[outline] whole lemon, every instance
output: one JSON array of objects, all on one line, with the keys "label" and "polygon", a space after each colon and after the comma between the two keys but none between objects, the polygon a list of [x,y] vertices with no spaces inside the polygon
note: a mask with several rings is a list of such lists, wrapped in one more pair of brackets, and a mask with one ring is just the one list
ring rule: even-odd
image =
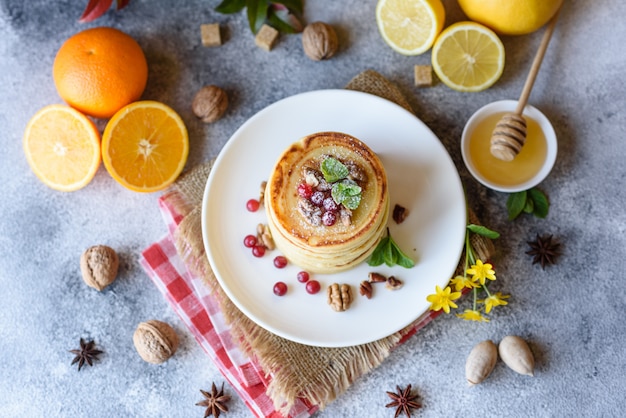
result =
[{"label": "whole lemon", "polygon": [[499,34],[504,35],[521,35],[533,32],[545,25],[557,11],[564,0],[457,0],[460,6],[469,19],[483,24],[489,27]]}]

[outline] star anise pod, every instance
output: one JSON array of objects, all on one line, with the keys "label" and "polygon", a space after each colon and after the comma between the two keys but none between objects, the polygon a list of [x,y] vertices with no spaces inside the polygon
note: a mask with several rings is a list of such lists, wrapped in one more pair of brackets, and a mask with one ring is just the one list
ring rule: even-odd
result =
[{"label": "star anise pod", "polygon": [[95,342],[92,340],[86,343],[82,337],[80,340],[80,349],[68,350],[70,352],[76,355],[71,364],[72,365],[78,363],[79,372],[86,362],[89,366],[93,366],[93,360],[99,360],[97,356],[103,353],[103,351],[95,349]]},{"label": "star anise pod", "polygon": [[384,406],[388,408],[396,407],[394,418],[397,418],[401,413],[405,414],[407,418],[411,418],[411,409],[418,409],[422,405],[415,401],[418,397],[418,395],[412,395],[411,392],[412,387],[410,384],[404,389],[402,389],[398,386],[396,386],[396,392],[386,392],[387,394],[393,401]]},{"label": "star anise pod", "polygon": [[560,254],[560,243],[553,241],[553,235],[547,235],[539,236],[538,233],[535,241],[528,241],[527,243],[531,249],[525,253],[532,256],[533,256],[533,264],[540,263],[543,270],[547,264],[555,264],[556,259]]},{"label": "star anise pod", "polygon": [[223,382],[221,388],[218,392],[215,383],[212,383],[212,388],[210,393],[203,390],[199,390],[205,398],[203,401],[196,403],[197,407],[198,406],[206,407],[204,418],[211,416],[217,418],[220,416],[220,412],[228,412],[228,408],[226,404],[231,398],[230,395],[224,395],[224,386]]}]

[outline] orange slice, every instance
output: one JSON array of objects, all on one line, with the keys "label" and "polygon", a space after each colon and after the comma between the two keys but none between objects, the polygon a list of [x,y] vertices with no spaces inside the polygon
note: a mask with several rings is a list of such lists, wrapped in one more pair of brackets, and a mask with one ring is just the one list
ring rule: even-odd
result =
[{"label": "orange slice", "polygon": [[162,103],[154,101],[140,101],[129,104],[118,111],[109,121],[104,131],[102,141],[102,153],[104,165],[111,176],[124,187],[137,192],[153,192],[161,190],[173,183],[180,174],[186,163],[189,149],[188,132],[181,118],[174,110]]},{"label": "orange slice", "polygon": [[100,135],[94,123],[84,115],[73,108],[63,105],[50,105],[41,109],[31,118],[26,127],[23,139],[24,151],[28,162],[32,170],[39,179],[48,186],[58,191],[75,191],[87,185],[94,177],[100,163]]}]

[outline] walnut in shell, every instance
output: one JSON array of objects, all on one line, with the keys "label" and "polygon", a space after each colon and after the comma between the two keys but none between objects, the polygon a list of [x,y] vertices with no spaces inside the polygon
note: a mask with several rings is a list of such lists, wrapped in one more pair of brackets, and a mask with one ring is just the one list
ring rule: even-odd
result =
[{"label": "walnut in shell", "polygon": [[317,61],[329,59],[338,51],[338,39],[335,31],[332,26],[322,22],[313,22],[305,27],[302,34],[302,43],[305,54],[311,59]]},{"label": "walnut in shell", "polygon": [[81,255],[80,262],[80,268],[84,282],[89,286],[99,291],[101,291],[115,281],[118,272],[119,264],[119,259],[117,253],[110,247],[103,245],[97,245],[89,248]]},{"label": "walnut in shell", "polygon": [[149,320],[138,325],[133,336],[133,341],[136,349],[141,358],[147,362],[155,364],[159,364],[164,362],[170,358],[176,352],[179,342],[177,335],[172,327],[168,324],[164,322],[156,320]]},{"label": "walnut in shell", "polygon": [[211,123],[216,121],[221,118],[227,109],[229,103],[227,94],[223,89],[215,85],[209,85],[201,88],[196,94],[192,103],[192,110],[196,116],[206,123]]}]

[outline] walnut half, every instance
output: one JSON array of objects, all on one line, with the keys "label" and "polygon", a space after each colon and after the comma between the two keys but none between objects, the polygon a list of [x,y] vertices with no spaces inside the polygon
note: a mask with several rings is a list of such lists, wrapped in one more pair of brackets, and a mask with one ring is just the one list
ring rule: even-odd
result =
[{"label": "walnut half", "polygon": [[344,311],[348,309],[353,299],[350,285],[346,284],[340,284],[334,283],[327,288],[327,301],[333,310],[340,312]]}]

